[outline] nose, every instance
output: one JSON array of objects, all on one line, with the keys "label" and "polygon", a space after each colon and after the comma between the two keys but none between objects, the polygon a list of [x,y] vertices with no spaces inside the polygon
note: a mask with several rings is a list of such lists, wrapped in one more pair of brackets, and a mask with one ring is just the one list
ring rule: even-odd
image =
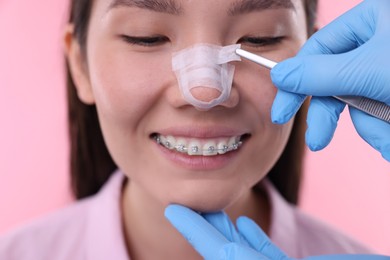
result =
[{"label": "nose", "polygon": [[[192,96],[197,100],[203,103],[211,104],[214,100],[218,100],[218,99],[223,93],[215,88],[200,86],[196,87],[195,87],[190,90]],[[231,88],[231,90],[229,94],[223,101],[218,103],[217,106],[220,106],[228,108],[232,108],[238,105],[239,101],[239,96],[238,92],[236,88]],[[198,110],[207,111],[211,109],[213,107],[205,108],[200,108],[199,106],[195,106]]]},{"label": "nose", "polygon": [[238,95],[237,91],[233,91],[234,95],[231,96],[232,85],[234,73],[234,65],[228,63],[231,61],[241,60],[239,56],[235,54],[235,50],[240,47],[237,45],[225,46],[225,47],[207,44],[198,44],[179,52],[173,55],[172,66],[177,78],[181,92],[185,100],[199,110],[207,110],[219,105],[229,107],[237,106],[238,100]]},{"label": "nose", "polygon": [[194,98],[202,102],[204,102],[208,103],[218,98],[222,93],[216,89],[207,87],[198,86],[190,90],[191,93]]}]

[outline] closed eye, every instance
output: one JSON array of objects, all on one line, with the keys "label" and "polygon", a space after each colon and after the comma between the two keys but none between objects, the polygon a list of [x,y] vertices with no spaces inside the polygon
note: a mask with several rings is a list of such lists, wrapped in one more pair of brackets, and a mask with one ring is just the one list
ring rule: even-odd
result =
[{"label": "closed eye", "polygon": [[167,37],[163,36],[140,37],[124,35],[121,35],[121,37],[124,41],[133,45],[135,45],[147,47],[152,47],[162,45],[170,41],[169,40]]},{"label": "closed eye", "polygon": [[276,37],[257,37],[247,36],[240,39],[239,39],[238,43],[244,45],[251,47],[260,48],[260,47],[273,46],[278,44],[282,42],[285,38],[284,36]]}]

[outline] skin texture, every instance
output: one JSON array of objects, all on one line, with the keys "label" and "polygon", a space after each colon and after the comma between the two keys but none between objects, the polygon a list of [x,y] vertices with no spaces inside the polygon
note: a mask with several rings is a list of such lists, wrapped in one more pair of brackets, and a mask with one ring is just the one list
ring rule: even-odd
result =
[{"label": "skin texture", "polygon": [[[147,10],[143,8],[118,6],[109,9],[110,0],[98,0],[94,4],[90,20],[85,53],[73,38],[71,24],[66,32],[65,43],[71,71],[80,98],[83,102],[96,105],[105,141],[114,160],[129,179],[124,186],[122,202],[124,229],[130,255],[135,259],[198,259],[199,256],[164,218],[164,208],[171,203],[183,204],[199,211],[214,211],[225,209],[233,219],[240,215],[245,215],[254,219],[264,230],[268,229],[270,211],[266,196],[261,193],[255,193],[250,189],[265,176],[283,150],[291,130],[292,121],[284,125],[273,125],[270,119],[270,110],[276,91],[270,80],[269,71],[248,61],[235,62],[236,69],[230,98],[222,104],[207,111],[199,111],[184,101],[180,93],[175,76],[171,68],[172,53],[198,43],[208,43],[218,45],[227,45],[241,43],[243,48],[277,61],[293,56],[306,39],[306,25],[302,2],[294,0],[294,8],[285,8],[262,10],[232,16],[228,14],[229,7],[238,0],[217,0],[177,1],[183,14],[178,15]],[[216,157],[189,157],[167,151],[150,138],[152,133],[208,139],[246,134],[251,135],[236,152]],[[125,41],[121,35],[143,37],[164,36],[166,40],[151,46],[142,46]],[[259,46],[242,38],[247,36],[264,37],[285,37],[280,42]],[[216,94],[208,88],[198,87],[195,94],[206,99]]]}]

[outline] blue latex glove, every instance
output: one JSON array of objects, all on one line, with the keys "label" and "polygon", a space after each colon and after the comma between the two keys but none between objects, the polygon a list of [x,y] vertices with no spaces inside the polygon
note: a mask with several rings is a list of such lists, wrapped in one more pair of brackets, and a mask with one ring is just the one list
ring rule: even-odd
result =
[{"label": "blue latex glove", "polygon": [[[177,205],[169,205],[165,211],[165,215],[171,223],[188,241],[203,258],[207,260],[293,260],[272,243],[267,236],[254,221],[246,217],[241,217],[237,219],[237,230],[226,214],[222,212],[206,214],[201,215],[183,206]],[[304,258],[308,260],[390,260],[390,257],[369,255],[328,255],[326,256],[319,256]]]},{"label": "blue latex glove", "polygon": [[[390,106],[390,0],[366,0],[337,19],[311,37],[303,47],[296,57],[281,62],[271,70],[271,77],[274,84],[279,89],[272,108],[272,120],[276,123],[285,123],[293,117],[308,94],[314,96],[311,101],[307,118],[308,128],[306,135],[306,142],[310,149],[315,151],[322,149],[328,145],[332,138],[337,125],[338,118],[345,105],[339,101],[325,96],[348,95],[363,96],[381,101]],[[374,118],[353,108],[350,108],[350,115],[357,131],[362,138],[382,154],[385,159],[390,161],[390,124]]]}]

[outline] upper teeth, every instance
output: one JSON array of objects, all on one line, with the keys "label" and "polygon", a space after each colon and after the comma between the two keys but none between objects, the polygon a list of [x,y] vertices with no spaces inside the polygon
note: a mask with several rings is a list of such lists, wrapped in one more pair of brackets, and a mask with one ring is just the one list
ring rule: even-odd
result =
[{"label": "upper teeth", "polygon": [[220,154],[224,154],[230,151],[236,150],[242,145],[242,141],[240,141],[240,136],[233,137],[227,138],[220,138],[216,140],[204,140],[192,138],[191,139],[185,138],[176,138],[172,136],[168,136],[156,135],[155,138],[158,143],[169,149],[173,150],[173,149],[179,152],[186,153],[189,155],[197,155],[210,156]]}]

